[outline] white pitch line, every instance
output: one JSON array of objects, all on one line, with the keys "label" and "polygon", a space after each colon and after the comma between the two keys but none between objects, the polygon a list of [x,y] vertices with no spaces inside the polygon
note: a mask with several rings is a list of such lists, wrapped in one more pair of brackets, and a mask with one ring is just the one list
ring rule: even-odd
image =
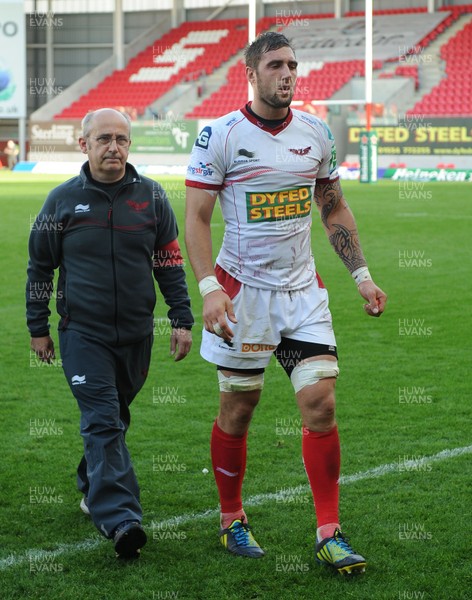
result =
[{"label": "white pitch line", "polygon": [[[380,477],[391,473],[417,470],[421,470],[424,465],[445,460],[472,453],[472,445],[464,447],[444,450],[434,455],[428,456],[419,456],[415,458],[392,463],[388,463],[365,471],[340,477],[340,484],[345,485],[368,479]],[[37,549],[30,549],[21,554],[11,554],[7,557],[0,560],[0,571],[19,566],[27,562],[40,561],[57,557],[82,550],[88,551],[94,549],[107,540],[97,534],[97,537],[87,539],[79,543],[60,544],[52,551]],[[309,492],[309,485],[300,485],[296,487],[284,489],[277,492],[254,495],[244,501],[244,506],[256,506],[272,501],[282,501],[286,498],[304,494]],[[162,528],[181,525],[210,517],[215,517],[219,515],[219,509],[215,508],[194,514],[183,514],[158,522],[152,521],[151,525],[146,527],[147,529]]]}]

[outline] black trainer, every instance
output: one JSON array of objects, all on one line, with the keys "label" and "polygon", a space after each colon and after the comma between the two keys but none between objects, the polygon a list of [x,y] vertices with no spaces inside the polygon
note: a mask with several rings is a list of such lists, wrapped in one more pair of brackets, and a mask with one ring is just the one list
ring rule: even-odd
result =
[{"label": "black trainer", "polygon": [[115,529],[113,537],[114,545],[117,557],[127,559],[138,558],[140,554],[140,549],[147,543],[147,537],[143,528],[139,522],[135,521],[124,521]]}]

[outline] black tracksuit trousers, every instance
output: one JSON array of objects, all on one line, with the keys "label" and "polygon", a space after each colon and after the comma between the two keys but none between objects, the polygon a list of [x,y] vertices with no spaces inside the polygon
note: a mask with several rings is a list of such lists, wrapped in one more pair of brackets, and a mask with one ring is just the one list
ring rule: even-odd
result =
[{"label": "black tracksuit trousers", "polygon": [[59,330],[60,351],[64,372],[81,412],[80,431],[84,444],[84,455],[79,465],[77,481],[79,490],[87,496],[87,502],[94,525],[107,537],[112,537],[114,529],[125,520],[141,521],[142,517],[138,484],[125,440],[125,435],[130,423],[129,406],[145,382],[149,368],[153,338],[152,334],[137,343],[121,346],[111,346],[97,339],[93,339],[73,330]]}]

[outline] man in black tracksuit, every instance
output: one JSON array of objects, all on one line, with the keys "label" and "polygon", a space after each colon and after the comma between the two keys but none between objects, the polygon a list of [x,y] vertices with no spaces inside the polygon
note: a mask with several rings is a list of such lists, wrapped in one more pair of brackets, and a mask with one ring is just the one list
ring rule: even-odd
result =
[{"label": "man in black tracksuit", "polygon": [[127,161],[130,143],[130,122],[124,115],[112,109],[102,109],[85,115],[79,146],[88,158],[79,175],[53,189],[36,219],[30,235],[27,292],[27,320],[33,351],[47,363],[54,359],[54,343],[49,334],[49,301],[53,291],[54,270],[59,269],[56,297],[57,310],[60,316],[59,338],[63,370],[81,411],[81,433],[84,443],[84,455],[78,469],[78,486],[84,497],[80,507],[90,514],[97,528],[107,537],[113,539],[117,555],[126,558],[136,557],[146,541],[146,535],[141,525],[142,512],[139,500],[139,489],[125,441],[125,434],[130,422],[129,405],[144,384],[149,366],[153,339],[153,311],[156,300],[153,275],[169,308],[168,315],[171,325],[171,349],[176,361],[183,359],[190,350],[193,320],[180,250],[175,216],[162,187],[157,183],[140,175]]}]

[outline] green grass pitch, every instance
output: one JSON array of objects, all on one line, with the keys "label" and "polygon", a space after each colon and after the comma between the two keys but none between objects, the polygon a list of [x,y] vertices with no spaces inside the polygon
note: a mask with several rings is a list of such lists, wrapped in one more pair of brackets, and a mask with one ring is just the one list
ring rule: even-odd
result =
[{"label": "green grass pitch", "polygon": [[[214,600],[264,599],[297,600],[320,598],[459,600],[469,598],[472,584],[470,562],[470,366],[471,184],[344,183],[343,188],[357,219],[363,247],[375,280],[389,295],[387,312],[378,320],[365,316],[353,281],[329,246],[316,216],[312,243],[319,271],[328,288],[340,356],[341,373],[337,385],[337,414],[342,446],[341,520],[354,548],[368,558],[366,575],[349,581],[315,564],[313,554],[315,520],[300,454],[299,417],[290,383],[275,362],[267,369],[265,389],[250,430],[247,473],[244,490],[250,522],[267,554],[262,560],[239,559],[225,553],[218,539],[217,497],[209,457],[209,434],[218,408],[215,369],[200,358],[201,302],[190,266],[186,266],[196,322],[193,350],[184,362],[174,363],[168,353],[169,333],[162,301],[156,308],[156,335],[152,365],[147,384],[133,404],[128,442],[141,487],[144,521],[150,539],[139,561],[128,565],[114,559],[111,543],[102,538],[78,508],[80,497],[75,486],[75,466],[81,454],[78,410],[59,365],[40,367],[30,353],[24,314],[25,271],[30,223],[39,210],[49,189],[66,178],[1,172],[0,179],[1,235],[1,314],[2,330],[0,391],[2,422],[0,579],[3,599],[157,600],[166,598]],[[179,219],[183,247],[184,186],[182,178],[161,177]],[[213,228],[216,249],[224,230],[217,210]],[[57,319],[53,307],[52,330],[55,341]]]}]

